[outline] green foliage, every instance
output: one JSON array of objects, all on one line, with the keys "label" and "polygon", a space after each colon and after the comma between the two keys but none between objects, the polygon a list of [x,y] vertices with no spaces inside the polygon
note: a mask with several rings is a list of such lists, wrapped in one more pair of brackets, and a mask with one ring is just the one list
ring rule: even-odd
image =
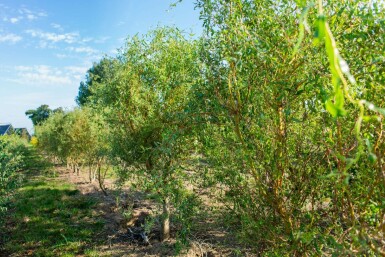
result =
[{"label": "green foliage", "polygon": [[38,146],[46,152],[63,160],[67,160],[69,159],[77,163],[80,163],[84,161],[93,160],[103,156],[103,154],[106,150],[106,148],[102,135],[108,133],[106,129],[103,125],[103,121],[95,114],[91,113],[90,109],[85,108],[81,109],[77,109],[69,112],[62,112],[54,114],[40,126],[35,127],[36,135],[38,138]]},{"label": "green foliage", "polygon": [[[123,166],[128,168],[125,173],[134,172],[142,177],[142,188],[156,193],[167,210],[169,201],[174,202],[176,194],[183,188],[183,170],[179,169],[184,159],[189,156],[189,143],[191,139],[191,124],[189,120],[190,112],[188,105],[191,98],[190,89],[199,74],[197,63],[197,53],[195,43],[184,38],[181,32],[176,29],[166,28],[160,28],[142,37],[134,37],[127,40],[126,47],[118,58],[120,62],[119,66],[99,84],[93,85],[93,94],[90,98],[94,108],[99,110],[105,115],[110,127],[110,138],[112,154]],[[165,220],[169,219],[168,214],[162,215]]]},{"label": "green foliage", "polygon": [[42,124],[52,113],[62,113],[63,111],[63,109],[62,108],[58,108],[53,110],[50,109],[48,105],[41,105],[41,106],[34,110],[33,109],[26,111],[26,113],[25,114],[31,119],[34,126]]},{"label": "green foliage", "polygon": [[80,83],[78,95],[76,98],[76,101],[79,106],[83,106],[89,103],[90,99],[90,95],[92,97],[94,88],[110,79],[114,71],[118,64],[117,60],[108,58],[104,58],[99,62],[94,64],[87,72],[85,81]]},{"label": "green foliage", "polygon": [[[362,73],[360,85],[356,83],[347,64],[358,68],[365,54],[357,49],[346,62],[343,58],[335,38],[344,38],[347,49],[354,48],[355,37],[347,37],[345,30],[354,31],[360,35],[378,31],[383,18],[383,6],[344,1],[329,1],[326,6],[320,0],[317,8],[311,1],[297,1],[298,6],[282,1],[198,1],[207,36],[202,42],[202,59],[205,65],[204,83],[196,88],[204,101],[199,106],[205,111],[210,110],[216,121],[207,120],[203,138],[205,153],[211,160],[219,183],[227,187],[224,199],[231,207],[238,222],[242,240],[249,243],[253,242],[269,249],[266,253],[282,254],[289,252],[302,255],[308,252],[347,254],[350,250],[368,253],[377,249],[376,240],[381,232],[358,218],[365,213],[362,198],[367,199],[365,204],[383,194],[384,187],[373,189],[369,197],[361,189],[383,180],[382,175],[368,170],[379,169],[374,153],[369,149],[367,161],[359,157],[365,153],[362,138],[370,134],[379,148],[383,141],[380,131],[382,126],[382,116],[380,111],[367,128],[362,125],[365,101],[361,97],[366,90],[364,84],[373,79]],[[381,49],[383,36],[366,38],[366,45],[376,45]],[[376,94],[376,101],[369,109],[375,112],[382,103]],[[381,59],[379,50],[366,48],[369,54]],[[305,36],[305,29],[310,33],[310,37]],[[301,20],[298,33],[298,20]],[[382,72],[376,71],[376,77]],[[360,239],[355,241],[357,233]],[[370,127],[371,132],[364,131]]]},{"label": "green foliage", "polygon": [[384,5],[376,1],[328,1],[326,5],[320,0],[316,3],[304,0],[298,1],[198,0],[196,5],[200,12],[204,27],[204,36],[197,40],[185,38],[182,32],[173,28],[159,28],[148,34],[127,39],[125,47],[116,58],[104,58],[88,71],[86,81],[81,84],[77,101],[82,109],[54,115],[36,129],[40,144],[60,158],[81,162],[90,159],[106,158],[118,168],[121,182],[134,177],[139,180],[138,187],[154,194],[163,205],[163,224],[168,222],[171,209],[175,222],[184,224],[178,233],[185,244],[200,202],[191,188],[221,188],[216,197],[230,210],[229,226],[234,226],[241,242],[256,247],[263,255],[367,255],[384,254],[382,238],[384,231],[384,161],[385,142],[383,132],[385,108],[383,98],[385,94],[384,48],[385,44]]},{"label": "green foliage", "polygon": [[27,159],[29,152],[27,145],[25,141],[16,136],[0,136],[0,217],[7,209],[6,205],[8,202],[10,197],[13,192],[21,183],[22,175],[21,171],[26,168],[27,164]]}]

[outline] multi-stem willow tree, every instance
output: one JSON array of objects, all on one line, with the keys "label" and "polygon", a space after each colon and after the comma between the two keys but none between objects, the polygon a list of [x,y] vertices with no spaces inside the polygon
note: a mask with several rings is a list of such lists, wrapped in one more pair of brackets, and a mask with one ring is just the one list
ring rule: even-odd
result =
[{"label": "multi-stem willow tree", "polygon": [[[207,37],[203,40],[202,57],[205,64],[205,82],[195,89],[201,93],[202,107],[211,113],[206,130],[211,132],[204,136],[208,155],[218,167],[217,177],[228,189],[226,196],[242,227],[241,232],[248,241],[257,241],[260,246],[279,246],[298,254],[311,250],[323,252],[352,249],[366,251],[366,247],[358,242],[363,239],[373,250],[377,247],[373,227],[364,229],[367,219],[358,219],[358,213],[363,215],[370,210],[367,203],[375,199],[376,207],[383,204],[379,198],[383,192],[383,163],[379,161],[376,168],[369,168],[370,161],[361,158],[359,163],[357,157],[363,154],[361,135],[369,134],[377,152],[382,152],[382,125],[376,121],[370,124],[365,132],[358,130],[358,125],[363,116],[359,114],[363,103],[355,100],[346,103],[351,95],[369,94],[375,103],[382,105],[378,93],[384,90],[366,88],[368,82],[383,87],[379,82],[384,80],[381,74],[381,56],[373,49],[367,49],[371,56],[353,46],[356,39],[345,32],[350,31],[367,40],[364,44],[383,48],[383,37],[372,36],[383,30],[383,17],[376,3],[357,3],[350,1],[331,1],[324,10],[321,0],[318,9],[308,1],[293,2],[289,1],[198,1]],[[325,34],[335,29],[336,40],[342,38],[348,49],[356,49],[347,60],[359,69],[374,66],[375,77],[361,72],[360,84],[352,84],[348,90],[342,77],[336,77],[339,68],[349,77],[345,63],[336,50],[335,41]],[[381,226],[383,212],[377,210],[374,214],[377,226]],[[381,186],[370,191],[370,196],[365,195],[363,189],[373,184]],[[316,35],[304,36],[305,28]],[[325,16],[330,16],[329,25],[325,23]],[[374,237],[367,239],[368,233]],[[362,197],[367,199],[363,205]],[[348,246],[354,241],[354,247]],[[382,118],[381,114],[374,119]]]},{"label": "multi-stem willow tree", "polygon": [[383,197],[385,193],[385,179],[383,154],[384,150],[383,125],[385,112],[383,100],[384,86],[384,71],[385,65],[383,52],[385,48],[384,20],[385,3],[373,1],[338,1],[325,3],[319,0],[316,5],[306,1],[299,1],[299,5],[303,11],[301,24],[305,24],[307,16],[306,9],[313,8],[316,15],[315,19],[316,43],[321,43],[324,48],[324,55],[328,61],[332,88],[329,89],[329,96],[325,103],[326,110],[333,116],[333,123],[329,127],[329,139],[326,145],[336,164],[330,175],[334,180],[333,207],[335,216],[339,213],[339,221],[342,225],[343,234],[340,238],[341,244],[354,253],[358,252],[367,254],[372,253],[385,255],[385,244],[379,239],[383,237],[385,220],[385,211]]},{"label": "multi-stem willow tree", "polygon": [[[233,203],[233,210],[240,215],[243,233],[255,241],[255,234],[263,232],[264,236],[256,239],[262,243],[266,240],[274,240],[277,234],[290,235],[297,230],[300,223],[293,213],[302,211],[304,207],[322,196],[314,177],[326,172],[321,163],[326,161],[316,143],[322,141],[322,127],[312,125],[325,117],[316,110],[322,109],[322,103],[317,96],[318,86],[324,82],[325,70],[313,55],[290,58],[297,39],[296,31],[298,26],[295,21],[295,6],[267,1],[202,1],[201,6],[207,33],[210,37],[204,46],[204,59],[207,69],[205,90],[213,110],[224,123],[213,140],[220,140],[216,148],[222,151],[212,151],[212,144],[209,151],[214,159],[219,158],[220,180],[231,189],[227,195]],[[306,42],[309,49],[312,43]]]},{"label": "multi-stem willow tree", "polygon": [[189,153],[191,125],[189,121],[189,114],[188,104],[190,100],[190,89],[198,76],[196,49],[194,42],[185,39],[182,33],[176,29],[166,28],[160,28],[145,36],[129,38],[123,51],[119,57],[120,65],[112,71],[114,75],[92,86],[90,101],[97,108],[102,109],[110,126],[111,132],[112,153],[116,157],[127,167],[127,173],[139,174],[144,186],[158,196],[163,205],[162,224],[162,240],[168,239],[170,232],[170,205],[183,194],[184,188],[181,177],[183,173],[180,166],[184,159]]}]

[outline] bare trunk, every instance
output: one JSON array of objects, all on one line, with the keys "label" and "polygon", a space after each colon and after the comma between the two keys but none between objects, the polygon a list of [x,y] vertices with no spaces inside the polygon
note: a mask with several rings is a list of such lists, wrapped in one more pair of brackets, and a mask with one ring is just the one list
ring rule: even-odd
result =
[{"label": "bare trunk", "polygon": [[105,196],[107,196],[108,195],[104,186],[104,181],[107,170],[106,170],[104,174],[102,174],[102,166],[100,162],[98,165],[97,172],[98,170],[98,180],[100,189],[101,189]]},{"label": "bare trunk", "polygon": [[92,173],[92,166],[90,162],[89,165],[89,181],[91,184],[93,180]]},{"label": "bare trunk", "polygon": [[169,203],[167,198],[165,198],[163,202],[163,210],[161,228],[161,240],[164,241],[170,238],[170,218]]}]

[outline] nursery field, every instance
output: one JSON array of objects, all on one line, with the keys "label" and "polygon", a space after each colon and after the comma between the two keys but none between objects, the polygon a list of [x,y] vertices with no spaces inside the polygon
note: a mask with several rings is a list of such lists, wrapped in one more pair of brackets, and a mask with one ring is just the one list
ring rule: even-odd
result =
[{"label": "nursery field", "polygon": [[[202,24],[202,35],[193,35],[176,27],[159,26],[149,32],[129,36],[114,56],[106,55],[89,68],[77,92],[76,107],[50,109],[46,103],[25,113],[34,124],[34,136],[28,146],[0,136],[4,154],[0,156],[5,172],[1,173],[0,203],[5,229],[1,234],[2,252],[11,256],[326,256],[385,256],[385,5],[383,1],[319,0],[315,2],[304,0],[195,0]],[[30,150],[44,162],[51,163],[51,168],[34,168],[24,162]]]}]

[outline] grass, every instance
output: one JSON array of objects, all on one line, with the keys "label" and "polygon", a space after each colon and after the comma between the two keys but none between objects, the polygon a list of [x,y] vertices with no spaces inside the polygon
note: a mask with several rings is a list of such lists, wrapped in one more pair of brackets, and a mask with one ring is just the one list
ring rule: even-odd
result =
[{"label": "grass", "polygon": [[91,248],[98,243],[97,234],[102,232],[103,222],[97,217],[93,216],[93,207],[96,203],[88,196],[83,196],[71,185],[55,179],[40,176],[36,176],[19,189],[11,205],[12,209],[6,221],[6,237],[4,241],[3,251],[14,256],[76,256],[80,254],[84,256],[95,256],[93,252],[85,249]]}]

